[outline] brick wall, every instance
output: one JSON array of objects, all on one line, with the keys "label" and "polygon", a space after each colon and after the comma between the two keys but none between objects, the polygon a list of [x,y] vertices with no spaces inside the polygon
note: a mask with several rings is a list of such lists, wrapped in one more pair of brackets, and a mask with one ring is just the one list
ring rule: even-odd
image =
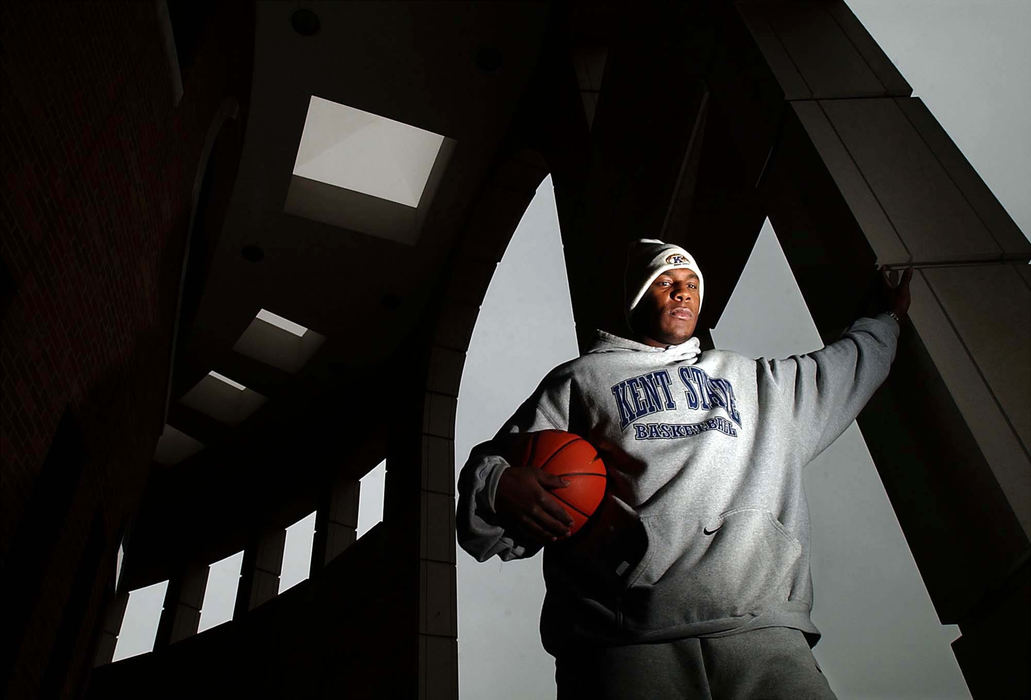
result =
[{"label": "brick wall", "polygon": [[[0,156],[4,176],[0,192],[0,257],[7,278],[0,313],[0,538],[4,567],[13,572],[31,560],[41,577],[5,585],[5,606],[19,606],[24,624],[15,625],[14,654],[0,679],[13,696],[34,696],[47,669],[67,668],[68,693],[81,681],[103,599],[113,581],[113,563],[120,533],[138,505],[161,428],[179,281],[194,188],[209,127],[225,96],[246,104],[254,26],[247,6],[223,6],[207,19],[178,104],[156,2],[68,3],[2,3],[0,16]],[[79,433],[85,458],[71,491],[67,512],[46,512],[47,489],[71,473],[53,456],[50,481],[40,479],[61,417]],[[42,539],[32,524],[40,515],[64,519],[51,537]],[[84,555],[99,512],[103,556]],[[72,649],[73,664],[52,657],[55,649]],[[69,600],[85,601],[75,611],[64,607]],[[81,572],[84,557],[97,572]]]}]

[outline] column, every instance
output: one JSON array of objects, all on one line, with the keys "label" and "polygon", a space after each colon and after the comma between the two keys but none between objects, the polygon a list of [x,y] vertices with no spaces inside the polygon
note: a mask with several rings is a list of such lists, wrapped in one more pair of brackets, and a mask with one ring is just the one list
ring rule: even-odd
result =
[{"label": "column", "polygon": [[234,612],[234,620],[239,619],[244,614],[276,596],[278,591],[286,534],[285,529],[263,535],[245,549],[240,580]]},{"label": "column", "polygon": [[179,576],[170,579],[166,592],[164,605],[160,619],[154,645],[155,651],[197,633],[208,574],[208,565],[191,565]]},{"label": "column", "polygon": [[313,576],[355,541],[358,521],[360,493],[360,481],[340,476],[329,488],[317,510],[310,575]]},{"label": "column", "polygon": [[861,427],[941,621],[959,624],[964,636],[952,646],[973,694],[979,697],[1028,694],[1023,653],[1029,646],[1028,627],[1010,624],[1014,615],[1026,617],[1031,593],[1028,566],[1031,538],[1031,290],[1027,269],[1031,246],[952,141],[842,2],[742,2],[727,12],[727,25],[737,30],[738,51],[724,55],[713,92],[739,107],[735,125],[737,146],[766,158],[758,189],[823,338],[831,340],[856,313],[876,277],[875,266],[914,266],[913,301],[891,377],[860,417]]}]

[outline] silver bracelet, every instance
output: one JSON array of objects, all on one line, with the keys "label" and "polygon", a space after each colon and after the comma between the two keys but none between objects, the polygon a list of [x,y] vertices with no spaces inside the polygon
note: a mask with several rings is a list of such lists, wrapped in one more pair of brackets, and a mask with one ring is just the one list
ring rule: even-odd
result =
[{"label": "silver bracelet", "polygon": [[893,311],[888,311],[887,314],[894,320],[898,323],[901,324],[901,317]]}]

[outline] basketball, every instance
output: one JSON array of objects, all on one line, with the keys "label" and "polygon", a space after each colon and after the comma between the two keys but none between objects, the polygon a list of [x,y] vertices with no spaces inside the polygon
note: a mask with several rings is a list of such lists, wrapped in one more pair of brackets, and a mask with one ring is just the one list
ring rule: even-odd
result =
[{"label": "basketball", "polygon": [[602,501],[606,487],[606,468],[594,447],[578,435],[560,430],[545,430],[526,434],[517,451],[516,464],[523,464],[542,469],[548,473],[564,478],[569,484],[565,487],[549,491],[560,503],[574,522],[570,529],[572,535],[583,527]]}]

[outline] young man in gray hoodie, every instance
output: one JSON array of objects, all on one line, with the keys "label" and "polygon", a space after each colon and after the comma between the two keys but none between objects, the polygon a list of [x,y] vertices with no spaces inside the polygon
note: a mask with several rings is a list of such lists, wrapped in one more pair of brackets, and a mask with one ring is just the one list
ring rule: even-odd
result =
[{"label": "young man in gray hoodie", "polygon": [[[812,600],[808,510],[802,486],[803,467],[843,432],[887,375],[894,354],[899,321],[909,307],[909,270],[892,292],[888,312],[856,321],[840,340],[816,352],[780,360],[754,360],[718,349],[701,353],[693,335],[704,292],[702,272],[690,254],[680,246],[642,239],[631,246],[626,275],[627,310],[634,341],[601,332],[587,353],[552,370],[492,441],[476,446],[460,475],[457,519],[459,544],[481,562],[495,555],[505,560],[530,556],[546,545],[544,567],[547,592],[541,618],[542,642],[555,659],[559,698],[834,698],[809,649],[820,636],[810,617]],[[565,487],[561,479],[506,459],[520,434],[547,429],[570,431],[587,439],[601,454],[610,473],[605,501],[582,531],[569,538],[570,519],[549,492]]]}]

